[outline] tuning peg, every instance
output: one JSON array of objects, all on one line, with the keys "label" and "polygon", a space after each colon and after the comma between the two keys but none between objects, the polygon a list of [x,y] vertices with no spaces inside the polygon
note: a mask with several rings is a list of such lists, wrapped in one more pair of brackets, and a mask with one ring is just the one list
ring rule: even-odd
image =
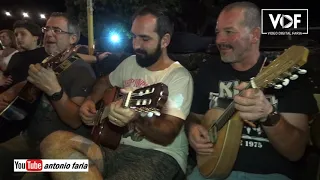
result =
[{"label": "tuning peg", "polygon": [[283,86],[279,84],[271,83],[269,83],[268,86],[270,87],[274,87],[274,89],[281,89]]},{"label": "tuning peg", "polygon": [[307,70],[303,69],[299,69],[298,72],[300,74],[306,74],[307,72]]},{"label": "tuning peg", "polygon": [[147,113],[144,112],[140,112],[140,116],[143,117],[147,116]]},{"label": "tuning peg", "polygon": [[282,85],[287,86],[289,84],[290,80],[286,78],[282,81]]},{"label": "tuning peg", "polygon": [[277,84],[275,86],[274,84],[274,89],[280,89],[284,86]]},{"label": "tuning peg", "polygon": [[152,112],[148,112],[147,115],[149,118],[153,117],[154,113]]},{"label": "tuning peg", "polygon": [[296,74],[294,74],[290,76],[290,80],[294,80],[298,79],[299,76]]},{"label": "tuning peg", "polygon": [[158,111],[154,111],[154,113],[156,116],[160,116],[162,114]]},{"label": "tuning peg", "polygon": [[[281,78],[277,78],[276,80],[282,82],[283,87],[284,86],[287,86],[289,84],[290,80],[286,78],[285,79]],[[274,83],[273,86],[275,85]]]},{"label": "tuning peg", "polygon": [[307,72],[307,70],[298,68],[299,67],[294,67],[294,71],[295,70],[300,74],[306,74]]}]

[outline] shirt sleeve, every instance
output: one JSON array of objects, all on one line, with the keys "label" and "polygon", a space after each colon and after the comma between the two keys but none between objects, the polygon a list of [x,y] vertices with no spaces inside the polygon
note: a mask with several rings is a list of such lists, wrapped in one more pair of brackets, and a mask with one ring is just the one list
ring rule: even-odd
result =
[{"label": "shirt sleeve", "polygon": [[[87,97],[91,92],[96,79],[95,75],[91,67],[83,61],[83,64],[74,64],[74,66],[62,76],[60,76],[60,83],[62,83],[62,88],[63,86],[64,90],[70,98],[75,97]],[[71,78],[70,79],[70,80],[67,79]]]},{"label": "shirt sleeve", "polygon": [[192,101],[193,87],[193,81],[191,76],[187,70],[183,68],[179,68],[178,73],[174,74],[172,79],[172,81],[168,83],[168,88],[169,94],[168,99],[162,111],[163,114],[166,114],[180,118],[184,120],[186,119],[186,118],[189,114],[191,106]]}]

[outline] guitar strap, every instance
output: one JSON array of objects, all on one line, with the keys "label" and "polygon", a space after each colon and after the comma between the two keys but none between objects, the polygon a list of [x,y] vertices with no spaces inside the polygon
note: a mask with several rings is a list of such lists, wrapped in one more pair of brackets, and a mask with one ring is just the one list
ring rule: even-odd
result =
[{"label": "guitar strap", "polygon": [[81,58],[75,55],[74,55],[69,58],[60,63],[57,67],[54,68],[54,73],[55,71],[56,75],[58,75],[67,69],[76,61],[80,59]]}]

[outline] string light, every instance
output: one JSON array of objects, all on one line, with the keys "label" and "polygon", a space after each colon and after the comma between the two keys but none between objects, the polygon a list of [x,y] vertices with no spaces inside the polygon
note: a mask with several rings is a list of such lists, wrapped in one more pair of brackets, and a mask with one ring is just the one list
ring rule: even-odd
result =
[{"label": "string light", "polygon": [[40,14],[40,18],[42,19],[46,19],[46,18],[45,14]]},{"label": "string light", "polygon": [[[5,16],[10,17],[14,17],[15,15],[15,13],[11,13],[10,11],[4,10],[3,12]],[[32,14],[30,17],[30,14],[28,12],[24,11],[22,11],[21,14],[23,18],[31,18]],[[40,13],[37,15],[40,19],[44,20],[47,19],[46,14],[44,13]]]},{"label": "string light", "polygon": [[7,11],[5,12],[6,16],[12,16],[10,12]]},{"label": "string light", "polygon": [[22,14],[24,18],[28,18],[29,17],[28,13],[24,12]]}]

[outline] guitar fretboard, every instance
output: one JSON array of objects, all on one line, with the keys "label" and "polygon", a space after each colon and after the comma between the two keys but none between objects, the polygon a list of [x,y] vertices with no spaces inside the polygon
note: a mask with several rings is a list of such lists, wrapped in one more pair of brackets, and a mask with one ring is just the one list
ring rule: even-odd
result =
[{"label": "guitar fretboard", "polygon": [[[235,106],[234,108],[235,103],[236,102],[232,101],[225,110],[224,112],[219,118],[213,126],[216,126],[217,131],[218,131],[229,121],[236,111]],[[247,85],[247,87],[243,90],[251,88],[253,86],[250,84],[255,82],[252,82]],[[244,91],[242,90],[239,94],[240,94]]]},{"label": "guitar fretboard", "polygon": [[234,106],[234,102],[233,100],[225,110],[224,112],[219,118],[216,122],[215,125],[217,127],[217,131],[219,131],[231,118],[235,112],[236,110]]}]

